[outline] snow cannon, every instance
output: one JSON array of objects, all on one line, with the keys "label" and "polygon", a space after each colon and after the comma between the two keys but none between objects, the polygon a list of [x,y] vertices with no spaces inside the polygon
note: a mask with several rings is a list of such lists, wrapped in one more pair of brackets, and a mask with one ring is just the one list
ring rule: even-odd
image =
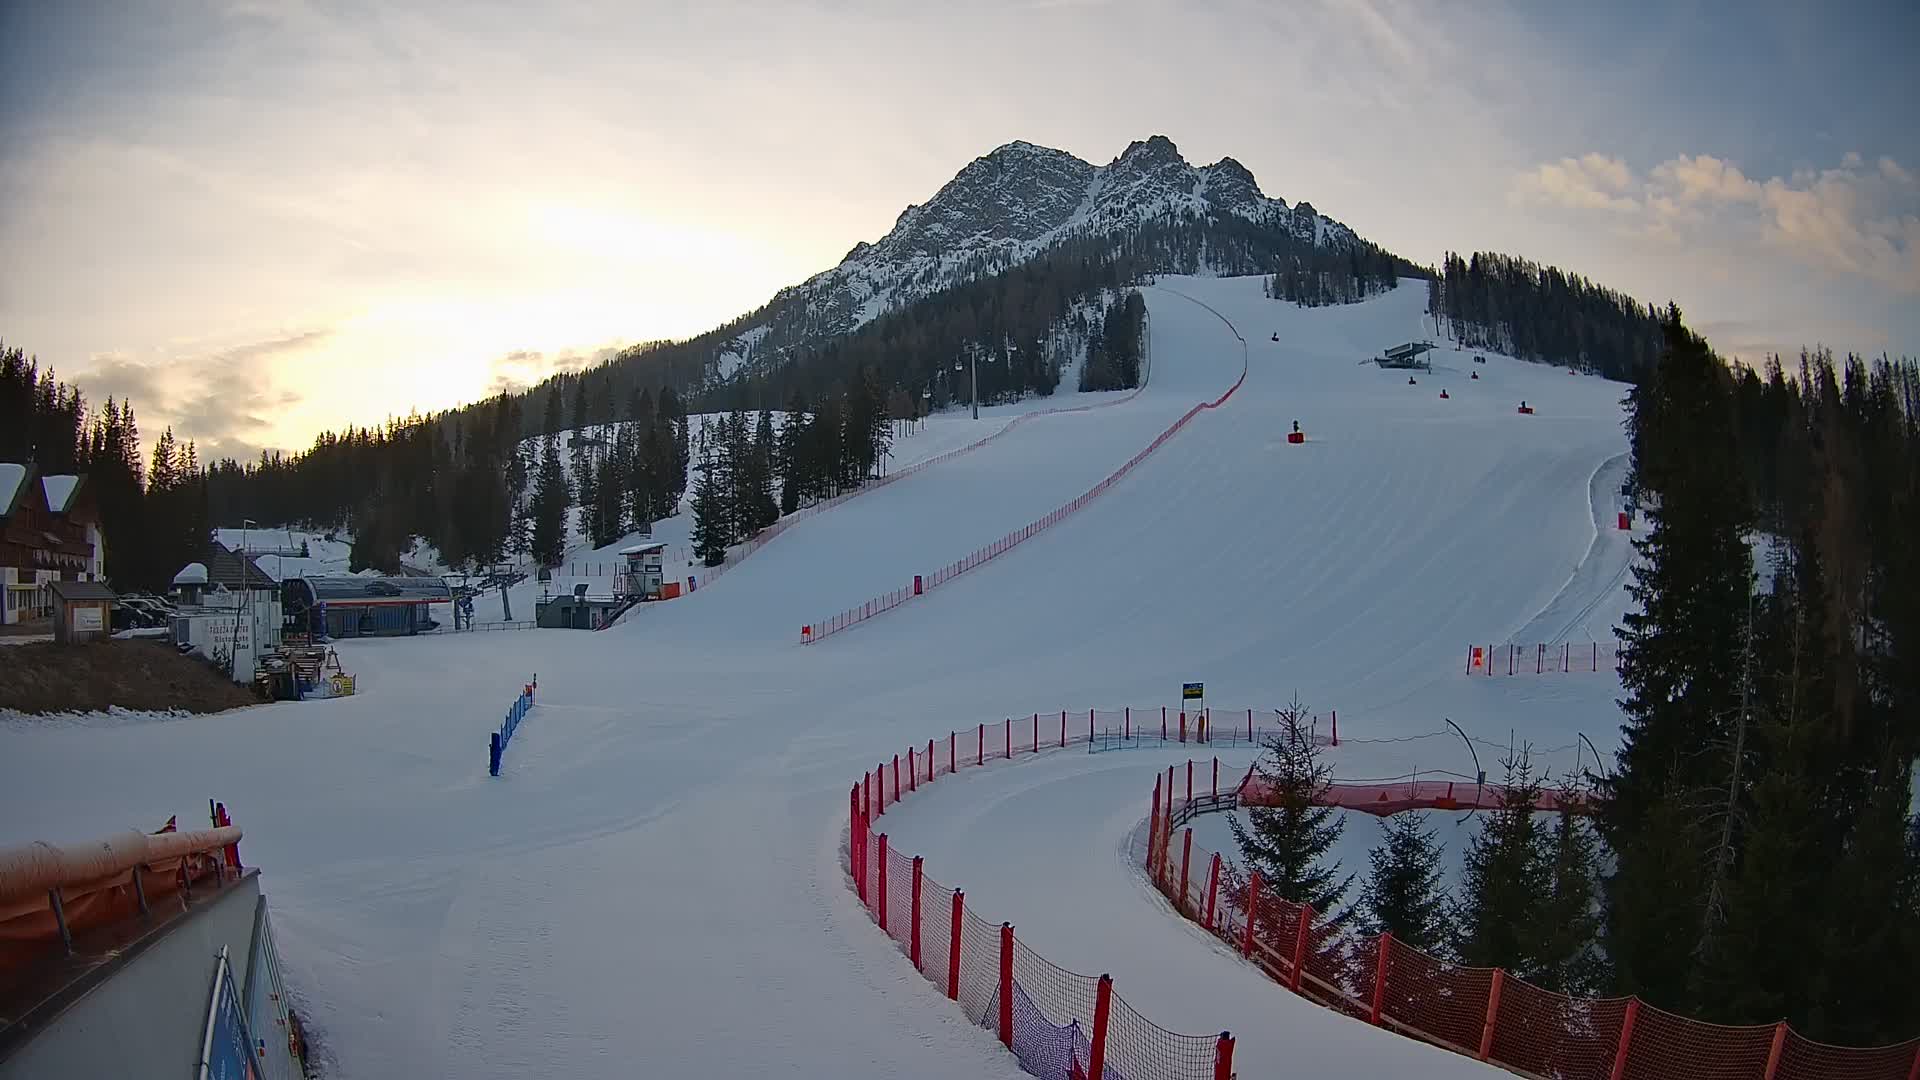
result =
[{"label": "snow cannon", "polygon": [[1518,407],[1518,413],[1522,415],[1533,415],[1536,411],[1523,400]]},{"label": "snow cannon", "polygon": [[1447,390],[1443,388],[1439,396],[1443,400],[1447,400],[1451,398]]},{"label": "snow cannon", "polygon": [[1300,430],[1298,420],[1292,422],[1292,429],[1288,434],[1287,439],[1288,443],[1297,445],[1304,443],[1304,433]]}]

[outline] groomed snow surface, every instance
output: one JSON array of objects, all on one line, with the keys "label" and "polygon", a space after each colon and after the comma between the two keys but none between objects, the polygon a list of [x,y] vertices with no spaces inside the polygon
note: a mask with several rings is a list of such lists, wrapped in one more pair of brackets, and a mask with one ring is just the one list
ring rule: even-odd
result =
[{"label": "groomed snow surface", "polygon": [[[223,799],[246,833],[242,856],[263,868],[295,994],[335,1075],[453,1077],[771,1075],[1019,1076],[1010,1056],[916,973],[857,905],[841,863],[848,789],[864,768],[937,734],[1036,710],[1174,703],[1182,680],[1204,680],[1213,702],[1270,707],[1291,697],[1340,714],[1343,778],[1472,767],[1455,737],[1359,743],[1440,732],[1444,716],[1491,743],[1613,744],[1617,682],[1610,674],[1467,678],[1467,644],[1604,634],[1618,612],[1626,538],[1612,531],[1606,466],[1624,450],[1618,385],[1492,356],[1484,367],[1444,349],[1417,385],[1358,361],[1419,334],[1425,290],[1411,286],[1357,306],[1305,310],[1264,299],[1258,279],[1167,279],[1150,290],[1153,379],[1138,399],[1106,409],[1033,419],[979,449],[802,522],[710,586],[602,633],[539,631],[342,643],[358,696],[122,727],[19,727],[0,733],[6,841],[79,841]],[[1171,915],[1122,855],[1168,753],[1054,754],[945,781],[887,814],[887,828],[985,916],[1015,922],[1025,943],[1066,968],[1114,974],[1119,992],[1162,1026],[1190,1033],[1236,1032],[1241,1076],[1483,1075],[1484,1066],[1367,1028],[1288,996]],[[800,623],[901,585],[1046,513],[1104,477],[1198,400],[1215,398],[1241,374],[1244,352],[1228,320],[1248,342],[1246,383],[1081,514],[895,612],[810,647],[796,644]],[[486,735],[535,671],[541,688],[496,780],[485,776]],[[1297,417],[1310,441],[1290,447],[1284,433]]]}]

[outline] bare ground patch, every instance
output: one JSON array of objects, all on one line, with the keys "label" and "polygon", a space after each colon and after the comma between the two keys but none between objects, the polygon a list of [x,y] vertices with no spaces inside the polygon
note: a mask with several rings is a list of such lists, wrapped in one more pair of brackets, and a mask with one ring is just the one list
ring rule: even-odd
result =
[{"label": "bare ground patch", "polygon": [[30,714],[101,712],[113,707],[143,711],[179,710],[194,713],[214,712],[260,703],[260,698],[200,659],[180,654],[171,644],[140,640],[114,640],[82,645],[63,645],[39,642],[10,645],[0,650],[0,709]]}]

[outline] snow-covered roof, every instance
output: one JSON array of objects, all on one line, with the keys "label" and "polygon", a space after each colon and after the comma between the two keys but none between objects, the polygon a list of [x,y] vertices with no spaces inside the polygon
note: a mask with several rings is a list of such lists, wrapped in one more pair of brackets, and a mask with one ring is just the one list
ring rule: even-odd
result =
[{"label": "snow-covered roof", "polygon": [[275,554],[261,554],[253,556],[253,565],[277,582],[296,577],[309,577],[338,572],[338,564],[317,558],[279,555]]},{"label": "snow-covered roof", "polygon": [[216,540],[230,549],[238,551],[243,549],[250,553],[277,552],[296,553],[301,550],[303,538],[286,529],[255,528],[218,528],[214,530]]},{"label": "snow-covered roof", "polygon": [[10,462],[0,462],[0,514],[10,510],[14,500],[27,474],[27,467],[22,464]]},{"label": "snow-covered roof", "polygon": [[201,562],[191,562],[184,567],[173,577],[173,585],[204,585],[208,583],[209,573],[207,566]]},{"label": "snow-covered roof", "polygon": [[644,543],[621,549],[618,553],[623,556],[630,556],[662,551],[668,546],[662,542],[657,543]]},{"label": "snow-covered roof", "polygon": [[51,475],[41,478],[48,509],[56,513],[65,512],[68,508],[68,504],[78,486],[80,478],[76,475]]}]

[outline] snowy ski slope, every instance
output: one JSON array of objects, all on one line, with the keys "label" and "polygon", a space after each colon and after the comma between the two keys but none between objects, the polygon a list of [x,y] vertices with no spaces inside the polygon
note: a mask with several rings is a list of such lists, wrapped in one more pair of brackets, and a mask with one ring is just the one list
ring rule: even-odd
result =
[{"label": "snowy ski slope", "polygon": [[[263,867],[295,992],[338,1076],[838,1075],[850,1068],[934,1077],[1016,1077],[1011,1058],[917,976],[861,911],[838,864],[848,784],[913,740],[1031,710],[1172,702],[1182,679],[1204,679],[1214,701],[1339,708],[1343,739],[1429,734],[1444,715],[1496,743],[1512,730],[1550,748],[1583,731],[1606,750],[1616,729],[1611,675],[1469,680],[1461,671],[1466,644],[1566,628],[1576,642],[1611,626],[1628,549],[1611,524],[1609,462],[1624,450],[1616,385],[1494,357],[1471,382],[1469,358],[1443,351],[1417,386],[1356,361],[1418,334],[1424,290],[1410,287],[1354,307],[1303,310],[1264,299],[1257,279],[1169,279],[1151,290],[1153,379],[1138,399],[1109,409],[1033,419],[979,450],[804,521],[712,586],[604,633],[548,631],[341,644],[358,697],[108,729],[60,728],[0,731],[6,841],[77,840],[223,799],[247,832],[242,855]],[[1122,862],[1119,846],[1167,754],[1046,757],[908,799],[896,820],[941,880],[966,886],[981,912],[1021,924],[1027,944],[1066,966],[1113,971],[1122,992],[1166,1027],[1239,1033],[1242,1076],[1277,1075],[1263,1063],[1314,1060],[1328,1076],[1483,1073],[1478,1065],[1374,1032],[1286,997],[1171,919]],[[886,616],[812,647],[794,644],[801,621],[906,583],[1073,498],[1242,371],[1242,351],[1229,320],[1248,341],[1246,384],[1085,511],[1007,555]],[[1341,747],[1343,776],[1461,767],[1465,753],[1429,740]],[[485,736],[533,671],[542,688],[495,781],[485,777]],[[1298,417],[1311,441],[1289,447],[1283,432]]]}]

